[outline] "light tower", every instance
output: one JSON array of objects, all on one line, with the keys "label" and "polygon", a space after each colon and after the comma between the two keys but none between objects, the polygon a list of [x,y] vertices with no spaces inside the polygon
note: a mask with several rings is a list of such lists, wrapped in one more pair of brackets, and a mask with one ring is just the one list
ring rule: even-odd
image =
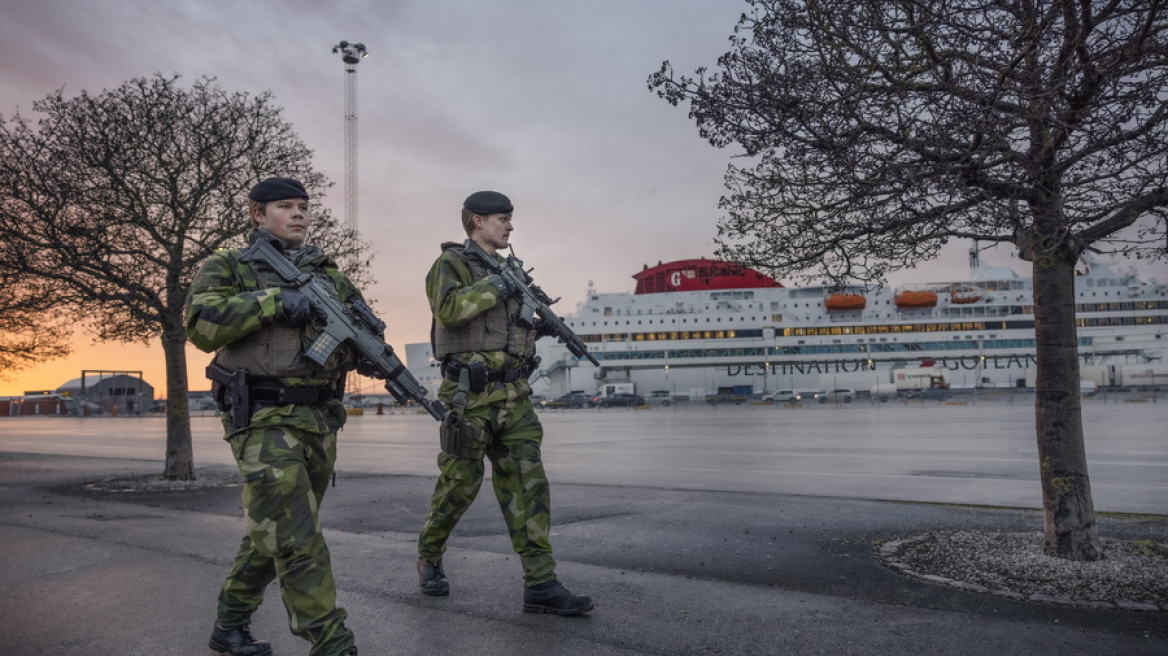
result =
[{"label": "light tower", "polygon": [[345,113],[345,225],[352,232],[355,240],[358,227],[357,192],[357,66],[361,58],[369,56],[365,46],[360,43],[351,43],[343,40],[332,48],[333,53],[341,52],[346,74]]}]

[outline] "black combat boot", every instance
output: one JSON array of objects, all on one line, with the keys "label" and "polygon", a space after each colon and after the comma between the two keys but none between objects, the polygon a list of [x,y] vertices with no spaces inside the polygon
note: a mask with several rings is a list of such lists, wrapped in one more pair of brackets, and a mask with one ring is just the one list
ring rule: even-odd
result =
[{"label": "black combat boot", "polygon": [[209,643],[209,648],[219,654],[228,654],[232,656],[265,656],[272,653],[270,642],[255,640],[251,634],[247,625],[227,628],[216,622]]},{"label": "black combat boot", "polygon": [[585,613],[593,609],[593,603],[590,597],[581,595],[575,595],[560,584],[556,579],[551,581],[531,587],[526,587],[524,591],[524,602],[523,611],[529,613],[548,613],[560,615],[577,615]]},{"label": "black combat boot", "polygon": [[441,560],[434,564],[432,564],[420,557],[417,559],[417,567],[419,574],[420,586],[424,594],[431,596],[444,596],[449,594],[449,583],[444,573]]}]

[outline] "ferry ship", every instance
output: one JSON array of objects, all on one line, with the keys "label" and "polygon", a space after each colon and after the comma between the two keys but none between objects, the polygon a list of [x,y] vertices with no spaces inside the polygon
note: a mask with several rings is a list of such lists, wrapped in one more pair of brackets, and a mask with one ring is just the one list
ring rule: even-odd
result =
[{"label": "ferry ship", "polygon": [[[755,270],[721,261],[698,259],[661,263],[635,274],[634,293],[600,293],[591,289],[572,315],[562,317],[587,345],[600,367],[572,356],[563,345],[548,339],[539,341],[540,369],[532,378],[536,391],[555,397],[576,390],[591,394],[622,382],[644,395],[659,390],[691,398],[748,386],[755,397],[779,390],[848,387],[861,393],[894,379],[896,369],[929,365],[943,368],[953,388],[1032,386],[1036,355],[1031,281],[1008,268],[980,265],[976,247],[971,250],[969,279],[888,287],[869,287],[860,285],[788,287]],[[1088,257],[1078,267],[1076,281],[1078,339],[1083,375],[1103,385],[1168,384],[1168,368],[1163,359],[1168,340],[1168,285],[1117,270]],[[412,366],[413,371],[424,374],[427,368]]]}]

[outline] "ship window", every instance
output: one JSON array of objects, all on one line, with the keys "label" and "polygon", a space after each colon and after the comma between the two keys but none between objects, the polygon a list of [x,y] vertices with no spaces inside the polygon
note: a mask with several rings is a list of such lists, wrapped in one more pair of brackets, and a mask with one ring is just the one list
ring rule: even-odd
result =
[{"label": "ship window", "polygon": [[611,316],[612,314],[612,308],[610,307],[605,307],[604,310],[604,316]]}]

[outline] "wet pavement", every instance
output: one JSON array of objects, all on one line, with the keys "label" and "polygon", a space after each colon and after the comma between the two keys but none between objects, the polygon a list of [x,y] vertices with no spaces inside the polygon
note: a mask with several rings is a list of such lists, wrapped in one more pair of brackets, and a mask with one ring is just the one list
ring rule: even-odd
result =
[{"label": "wet pavement", "polygon": [[[445,598],[424,597],[417,589],[414,543],[434,480],[429,474],[365,471],[344,459],[322,511],[340,591],[362,654],[898,654],[1162,654],[1168,652],[1168,614],[1091,609],[1013,600],[908,578],[881,566],[873,552],[882,541],[932,530],[1040,531],[1041,517],[1036,510],[963,506],[750,490],[708,490],[680,481],[673,486],[614,484],[597,473],[589,484],[571,480],[573,445],[562,443],[549,450],[548,459],[563,464],[553,474],[554,536],[560,578],[574,591],[594,596],[597,608],[588,617],[566,618],[522,614],[520,568],[488,488],[458,527],[445,562],[453,592]],[[85,492],[85,482],[161,471],[158,460],[30,454],[6,450],[0,440],[0,638],[4,654],[205,654],[217,591],[243,529],[238,487],[179,492]],[[254,619],[253,632],[273,643],[276,655],[308,654],[308,645],[290,635],[275,587]],[[1099,532],[1115,538],[1168,541],[1168,518],[1143,515],[1103,515]]]},{"label": "wet pavement", "polygon": [[[545,411],[540,413],[545,432],[544,461],[555,483],[802,495],[1034,508],[1041,504],[1033,406],[1008,394],[959,404],[916,402],[832,404],[715,406],[687,404],[641,410],[625,408]],[[1103,395],[1083,400],[1085,439],[1095,508],[1102,512],[1168,513],[1168,397],[1133,403]],[[161,460],[164,449],[164,421],[159,417],[88,419],[30,417],[0,419],[0,450]],[[353,472],[428,476],[434,473],[437,432],[432,418],[415,412],[378,415],[373,410],[352,418],[340,436],[338,467]],[[217,416],[193,417],[195,463],[200,465],[232,463]]]}]

